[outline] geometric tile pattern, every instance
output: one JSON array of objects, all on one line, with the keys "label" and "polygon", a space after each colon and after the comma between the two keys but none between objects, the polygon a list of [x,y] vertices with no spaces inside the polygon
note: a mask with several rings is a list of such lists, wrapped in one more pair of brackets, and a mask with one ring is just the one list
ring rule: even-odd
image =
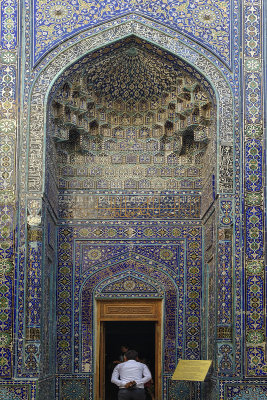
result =
[{"label": "geometric tile pattern", "polygon": [[17,37],[17,3],[14,1],[3,1],[1,4],[1,22],[0,51],[1,55],[0,60],[0,84],[1,88],[0,101],[0,167],[1,171],[0,182],[0,294],[0,367],[0,373],[3,378],[10,378],[12,374],[13,342],[13,315],[14,301],[13,297],[14,289],[14,253],[15,199],[15,154],[16,132],[16,94],[17,76],[16,65],[17,57],[16,53]]},{"label": "geometric tile pattern", "polygon": [[88,399],[88,386],[87,379],[82,380],[64,379],[65,380],[61,380],[60,385],[61,383],[60,392],[60,399],[65,400],[83,400]]},{"label": "geometric tile pattern", "polygon": [[259,206],[251,207],[253,206],[248,206],[246,212],[246,218],[247,240],[246,245],[247,255],[248,259],[260,259],[263,255],[263,235],[262,231],[263,225],[263,209]]},{"label": "geometric tile pattern", "polygon": [[257,191],[261,190],[262,186],[262,169],[263,165],[262,152],[262,146],[261,141],[254,139],[246,142],[246,159],[247,163],[246,168],[246,187],[247,191]]},{"label": "geometric tile pattern", "polygon": [[2,49],[6,49],[8,51],[16,49],[17,43],[17,15],[18,17],[17,2],[14,0],[3,0],[1,8],[1,30],[0,28],[1,36],[1,45]]},{"label": "geometric tile pattern", "polygon": [[[128,224],[115,223],[103,226],[98,224],[87,228],[69,227],[61,227],[59,238],[59,272],[58,279],[59,283],[58,292],[59,305],[58,314],[58,348],[59,372],[64,373],[70,372],[72,367],[77,374],[81,369],[85,372],[92,372],[94,367],[93,309],[92,294],[98,286],[97,296],[101,298],[103,289],[104,297],[114,298],[118,296],[118,283],[113,287],[109,284],[115,284],[119,278],[121,296],[136,297],[135,289],[138,284],[143,297],[155,297],[155,290],[160,297],[165,293],[165,356],[164,369],[166,374],[173,370],[179,357],[183,354],[188,358],[199,358],[200,320],[199,314],[200,300],[198,289],[201,284],[200,276],[201,264],[200,232],[198,227],[187,228],[182,226],[169,224],[164,228],[157,228],[153,223],[138,223],[135,229],[129,229]],[[180,289],[178,298],[175,294],[177,290],[166,274],[167,272],[179,288],[184,287],[185,272],[187,277],[187,289],[185,293]],[[124,240],[116,245],[114,241],[118,234],[123,237],[131,232],[131,242]],[[71,355],[71,333],[73,324],[75,333],[74,361]],[[183,336],[183,328],[184,324],[182,314],[177,311],[183,307],[185,318],[188,322],[187,334]],[[75,287],[74,300],[74,310],[70,306],[71,297],[67,294],[71,291],[73,282]],[[184,239],[187,239],[186,250],[187,256],[186,267],[187,273],[184,269]],[[80,318],[82,318],[82,343],[79,339]],[[71,265],[75,265],[74,282],[71,277]],[[145,243],[145,238],[153,239],[153,246]],[[148,285],[155,285],[153,289],[146,290]],[[81,345],[83,358],[82,363],[80,359]],[[175,245],[169,240],[176,237]],[[176,325],[176,320],[178,325],[178,331],[173,330]],[[157,236],[162,238],[160,242],[155,240]],[[184,297],[187,303],[182,306]],[[181,246],[176,244],[182,239]],[[83,287],[82,298],[80,288]]]},{"label": "geometric tile pattern", "polygon": [[222,200],[220,203],[220,212],[221,216],[220,219],[220,223],[223,225],[231,225],[233,222],[233,217],[232,212],[233,214],[232,205],[232,201],[230,200]]},{"label": "geometric tile pattern", "polygon": [[261,54],[262,48],[261,26],[262,21],[261,20],[261,11],[262,13],[261,5],[262,1],[256,1],[252,4],[246,1],[244,4],[244,41],[245,39],[244,46],[244,50],[246,61],[250,57],[254,59],[254,64],[257,64],[258,58]]},{"label": "geometric tile pattern", "polygon": [[260,123],[262,119],[262,115],[261,92],[261,75],[255,72],[251,73],[248,72],[246,75],[246,80],[245,82],[247,90],[246,113],[247,123]]},{"label": "geometric tile pattern", "polygon": [[169,381],[169,388],[168,399],[173,400],[178,398],[184,400],[189,400],[191,399],[193,395],[191,385],[190,387],[190,383],[186,382]]},{"label": "geometric tile pattern", "polygon": [[[220,178],[218,188],[216,176],[204,183],[204,192],[215,199],[217,193],[223,192],[227,195],[219,204],[214,233],[219,227],[219,269],[223,275],[218,277],[219,287],[226,290],[212,303],[219,313],[217,321],[209,316],[212,337],[217,344],[217,359],[214,365],[224,380],[219,381],[220,400],[266,399],[266,385],[262,384],[267,373],[266,362],[266,322],[263,318],[266,302],[263,291],[266,285],[264,265],[264,162],[262,62],[263,56],[262,27],[263,1],[216,1],[177,2],[119,1],[111,3],[104,2],[36,1],[32,8],[26,0],[19,14],[17,1],[3,0],[1,4],[0,105],[0,204],[1,208],[0,233],[0,376],[9,379],[0,383],[0,398],[22,400],[36,399],[36,385],[30,379],[39,369],[40,311],[40,294],[38,290],[41,278],[41,240],[31,240],[27,248],[27,209],[26,184],[40,203],[42,190],[43,114],[44,98],[52,80],[66,65],[94,48],[121,38],[130,34],[137,34],[180,56],[202,71],[218,92],[219,136],[224,141],[210,153],[219,154]],[[66,240],[60,250],[62,258],[59,273],[61,296],[57,299],[61,314],[59,335],[63,338],[58,351],[69,358],[71,373],[80,367],[76,341],[73,346],[73,353],[69,353],[68,327],[77,326],[78,320],[67,310],[70,304],[68,293],[73,284],[78,283],[78,279],[85,279],[69,248],[82,249],[81,240],[87,238],[104,242],[111,239],[115,229],[118,240],[129,240],[126,219],[114,229],[115,220],[108,225],[106,221],[68,227],[63,223],[62,228],[71,232],[71,240]],[[171,228],[161,220],[161,225],[147,221],[141,234],[142,219],[136,225],[135,243],[141,237],[156,240],[162,240],[171,251],[174,243],[166,243],[176,238],[190,258],[185,294],[188,328],[184,337],[187,357],[200,353],[199,319],[200,299],[195,297],[201,286],[196,241],[200,253],[199,241],[176,232],[175,219]],[[99,271],[98,295],[111,295],[115,290],[132,295],[136,287],[161,296],[162,287],[151,281],[144,281],[142,276],[129,271],[117,282],[107,275],[103,284]],[[66,375],[67,368],[62,375],[56,388],[51,384],[47,389],[46,398],[52,399],[55,391],[57,397],[72,398],[77,392],[80,398],[93,396],[92,377],[88,373],[86,377]],[[167,374],[164,380],[164,397],[199,398],[199,392],[189,394],[189,385],[172,382]],[[19,15],[23,15],[27,33],[22,51],[17,58]],[[239,52],[241,15],[237,16],[241,2],[243,22],[243,77]],[[21,179],[20,188],[16,187],[15,144],[18,143]],[[217,281],[215,274],[217,266],[215,259],[210,258],[210,290]],[[241,81],[244,86],[244,122],[240,113],[239,100]],[[85,251],[84,256],[98,257],[100,244],[92,243],[92,248]],[[34,22],[36,36],[30,33],[30,9],[38,15]],[[240,123],[244,123],[244,154],[240,153]],[[245,196],[244,208],[245,212],[244,225],[240,218],[240,194]],[[258,381],[240,381],[241,364],[245,365],[245,375]],[[45,248],[50,254],[50,260],[55,258],[52,238]],[[31,115],[27,114],[29,93],[33,93]],[[231,89],[234,101],[235,126],[231,125],[232,107]],[[18,104],[22,111],[20,127],[16,121]],[[22,192],[19,204],[15,206],[15,190]],[[17,60],[21,60],[20,69],[26,75],[17,77]],[[23,136],[27,129],[27,121],[31,118],[30,137]],[[26,100],[22,105],[16,92],[18,87],[22,88],[21,96]],[[240,263],[243,242],[244,246],[244,272]],[[228,87],[221,85],[221,72],[225,75]],[[21,143],[16,141],[16,128],[21,130]],[[245,326],[245,343],[242,349],[241,340],[243,326]],[[243,155],[245,181],[243,186],[241,163]],[[229,322],[231,315],[235,323],[234,336]],[[11,383],[12,376],[20,377],[20,383]],[[41,220],[41,211],[29,216]],[[34,70],[29,64],[32,55],[32,62],[39,61]],[[136,253],[129,259],[137,265],[136,256],[142,257]],[[17,209],[20,213],[19,225],[15,225]],[[96,23],[106,22],[105,32],[100,33],[103,28]],[[29,180],[25,173],[29,159]],[[212,245],[206,249],[213,256]],[[242,293],[243,280],[245,284],[245,297]],[[231,135],[235,131],[235,148]],[[46,53],[58,43],[56,50]],[[197,219],[191,226],[199,227]],[[127,8],[131,15],[123,16]],[[33,82],[37,77],[37,82],[32,92]],[[185,277],[180,270],[179,280]],[[49,319],[49,313],[45,310],[45,318]],[[227,296],[233,297],[226,305]],[[58,361],[64,366],[64,357]],[[49,191],[54,189],[50,180]],[[121,261],[121,268],[125,268],[125,262]],[[232,69],[227,69],[233,59]],[[167,360],[174,362],[167,353]],[[232,265],[229,259],[232,249]],[[13,347],[13,337],[17,339]],[[27,154],[28,143],[31,147]],[[167,268],[162,262],[162,269]]]},{"label": "geometric tile pattern", "polygon": [[4,382],[3,384],[1,381],[0,386],[0,399],[3,400],[30,400],[36,396],[36,385],[29,382],[21,382],[20,384],[16,384]]},{"label": "geometric tile pattern", "polygon": [[226,395],[225,399],[232,400],[265,400],[267,396],[267,391],[266,386],[257,385],[253,385],[252,384],[248,385],[232,386],[227,386]]},{"label": "geometric tile pattern", "polygon": [[220,374],[220,376],[225,376],[230,375],[233,371],[233,347],[228,343],[226,344],[218,345],[218,359]]},{"label": "geometric tile pattern", "polygon": [[[16,96],[17,74],[16,68],[17,56],[17,2],[12,0],[8,0],[1,3],[0,50],[0,84],[1,88],[0,101],[0,168],[1,172],[0,181],[0,291],[0,374],[2,378],[12,378],[13,351],[13,317],[14,301],[13,297],[14,289],[14,245],[15,207],[15,160],[16,126]],[[22,389],[11,387],[1,388],[0,394],[4,400],[8,396],[20,399],[24,397],[16,397],[16,394],[21,395]]]},{"label": "geometric tile pattern", "polygon": [[[246,251],[246,295],[245,300],[246,322],[246,376],[258,377],[267,375],[267,363],[266,346],[261,344],[266,341],[266,322],[263,317],[266,304],[266,299],[264,295],[265,278],[263,264],[264,244],[263,240],[264,224],[263,188],[262,183],[264,171],[263,159],[262,114],[262,83],[263,73],[261,60],[263,46],[261,33],[262,25],[263,1],[256,1],[254,5],[245,0],[243,6],[245,22],[244,41],[244,76],[246,96],[244,97],[245,117],[245,147],[246,195],[246,207],[245,212],[246,224],[245,229]],[[249,389],[247,394],[241,395],[240,398],[254,397],[253,390],[257,393],[256,396],[262,397],[256,389]]]},{"label": "geometric tile pattern", "polygon": [[232,268],[232,241],[219,241],[218,256],[218,296],[217,303],[220,311],[218,318],[218,323],[221,327],[226,325],[231,326],[232,324]]},{"label": "geometric tile pattern", "polygon": [[74,380],[72,375],[65,375],[64,377],[58,378],[57,383],[57,398],[60,400],[72,400],[76,399],[81,400],[93,400],[93,386],[92,377],[87,377],[86,379],[81,375],[77,375]]}]

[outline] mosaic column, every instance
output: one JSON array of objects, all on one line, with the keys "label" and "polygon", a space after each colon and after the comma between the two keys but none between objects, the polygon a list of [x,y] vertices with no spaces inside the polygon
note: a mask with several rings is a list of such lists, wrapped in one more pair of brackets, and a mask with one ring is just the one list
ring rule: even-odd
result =
[{"label": "mosaic column", "polygon": [[264,242],[264,205],[263,198],[264,188],[263,184],[264,168],[263,118],[262,85],[263,76],[262,55],[262,9],[263,5],[261,0],[244,1],[243,7],[244,29],[244,51],[243,55],[244,75],[244,109],[245,113],[244,124],[245,135],[244,142],[245,178],[245,265],[245,330],[246,334],[245,353],[245,376],[250,377],[263,377],[267,375],[266,353],[266,323],[264,315],[265,309]]},{"label": "mosaic column", "polygon": [[0,53],[0,157],[0,239],[0,374],[2,378],[10,378],[12,374],[13,342],[13,317],[14,269],[15,253],[14,250],[14,231],[16,214],[15,199],[15,162],[16,140],[16,82],[17,78],[16,74],[17,56],[17,0],[5,0],[1,2]]},{"label": "mosaic column", "polygon": [[72,349],[71,340],[71,331],[70,327],[72,323],[72,271],[73,267],[72,262],[72,251],[73,229],[71,227],[60,229],[59,240],[59,247],[58,254],[59,262],[58,266],[57,309],[58,316],[57,321],[57,371],[60,373],[70,373],[72,370],[72,358],[71,353]]},{"label": "mosaic column", "polygon": [[26,338],[24,346],[24,372],[34,377],[39,371],[39,366],[40,330],[41,308],[41,272],[42,240],[42,227],[40,226],[41,220],[41,203],[37,200],[28,200],[28,234],[27,273],[26,277],[27,281],[26,292],[26,318],[25,322],[26,326]]},{"label": "mosaic column", "polygon": [[217,314],[217,336],[218,372],[220,376],[228,376],[233,374],[233,328],[233,250],[233,238],[232,226],[233,222],[232,217],[232,200],[221,200],[220,207],[221,215],[218,242],[218,250],[217,285],[218,289],[217,296],[217,305],[218,309]]}]

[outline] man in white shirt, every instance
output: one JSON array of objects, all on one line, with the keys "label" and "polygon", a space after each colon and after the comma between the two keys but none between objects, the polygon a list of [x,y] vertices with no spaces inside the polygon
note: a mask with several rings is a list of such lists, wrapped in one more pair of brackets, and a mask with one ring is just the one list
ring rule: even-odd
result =
[{"label": "man in white shirt", "polygon": [[151,373],[146,365],[135,360],[138,358],[138,353],[134,350],[130,350],[125,353],[125,362],[117,365],[114,369],[112,375],[111,382],[115,384],[119,387],[118,400],[145,400],[146,395],[145,394],[144,384],[152,379]]}]

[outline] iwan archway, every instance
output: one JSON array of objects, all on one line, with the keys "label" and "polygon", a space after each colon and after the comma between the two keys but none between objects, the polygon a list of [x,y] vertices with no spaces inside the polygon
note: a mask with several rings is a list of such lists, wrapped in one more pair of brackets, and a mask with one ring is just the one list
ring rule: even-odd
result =
[{"label": "iwan archway", "polygon": [[[130,310],[129,300],[162,296],[164,307],[164,331],[157,341],[162,351],[161,363],[157,358],[157,396],[162,399],[174,386],[169,377],[180,357],[199,359],[201,355],[202,225],[201,217],[211,205],[212,189],[216,168],[216,127],[217,123],[216,100],[210,84],[197,72],[180,59],[134,36],[131,36],[100,49],[86,57],[81,64],[58,81],[50,95],[49,113],[50,149],[56,160],[55,166],[48,165],[48,172],[58,188],[58,219],[61,226],[59,239],[65,242],[59,245],[59,267],[63,274],[59,274],[59,281],[70,282],[66,275],[66,259],[61,253],[61,249],[73,250],[75,268],[72,272],[75,286],[73,308],[58,308],[58,361],[61,372],[68,370],[71,357],[68,347],[60,348],[70,334],[65,321],[76,310],[80,312],[74,314],[74,371],[85,373],[93,378],[92,383],[94,399],[103,399],[100,352],[101,340],[101,324],[95,311],[97,298],[117,300],[123,295],[126,303],[120,307]],[[82,239],[74,236],[66,245],[66,231],[81,227]],[[65,293],[69,291],[65,286],[58,289],[59,306],[66,303]],[[210,193],[201,206],[202,190]]]},{"label": "iwan archway", "polygon": [[[58,259],[57,288],[57,358],[57,373],[59,377],[59,397],[64,398],[71,385],[76,384],[90,398],[97,399],[99,386],[96,380],[98,339],[96,313],[96,300],[114,299],[162,298],[165,305],[163,313],[164,329],[162,336],[162,379],[158,386],[164,399],[179,389],[180,385],[171,382],[170,377],[179,358],[201,358],[203,352],[201,346],[207,330],[212,336],[213,320],[206,323],[205,316],[201,315],[203,278],[203,241],[208,249],[211,275],[216,252],[209,234],[215,224],[216,194],[220,188],[231,186],[231,178],[219,181],[217,170],[222,152],[227,152],[231,165],[231,139],[221,147],[218,137],[219,117],[231,107],[231,96],[223,77],[204,57],[197,55],[194,66],[168,50],[169,45],[157,47],[158,32],[153,44],[135,35],[129,35],[124,39],[104,46],[90,53],[82,46],[76,48],[76,63],[73,52],[64,55],[65,63],[69,56],[70,67],[59,70],[55,59],[48,68],[58,70],[59,77],[47,93],[46,179],[47,185],[45,190],[46,212],[45,229],[56,221],[58,228],[58,242],[56,251]],[[212,76],[207,79],[199,71],[201,67],[207,69],[215,80],[212,88]],[[221,109],[217,108],[222,94],[229,105]],[[43,336],[44,347],[48,349],[51,338]],[[44,85],[46,70],[35,85]],[[230,137],[231,120],[223,131]],[[33,129],[41,122],[42,116],[37,116]],[[106,74],[112,64],[116,66],[111,75]],[[33,95],[37,104],[40,100],[34,88]],[[197,398],[199,392],[190,393],[188,398]],[[207,223],[207,234],[202,235]],[[44,321],[50,314],[44,312]]]}]

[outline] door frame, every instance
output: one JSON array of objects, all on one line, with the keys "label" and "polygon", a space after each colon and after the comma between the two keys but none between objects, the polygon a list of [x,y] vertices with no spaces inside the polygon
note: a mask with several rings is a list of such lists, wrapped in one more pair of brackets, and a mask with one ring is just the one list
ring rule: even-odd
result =
[{"label": "door frame", "polygon": [[161,398],[162,386],[162,333],[163,299],[98,299],[96,299],[96,348],[95,393],[94,400],[105,400],[105,389],[104,385],[105,379],[105,339],[104,322],[109,321],[113,322],[124,321],[150,321],[155,322],[155,398]]}]

